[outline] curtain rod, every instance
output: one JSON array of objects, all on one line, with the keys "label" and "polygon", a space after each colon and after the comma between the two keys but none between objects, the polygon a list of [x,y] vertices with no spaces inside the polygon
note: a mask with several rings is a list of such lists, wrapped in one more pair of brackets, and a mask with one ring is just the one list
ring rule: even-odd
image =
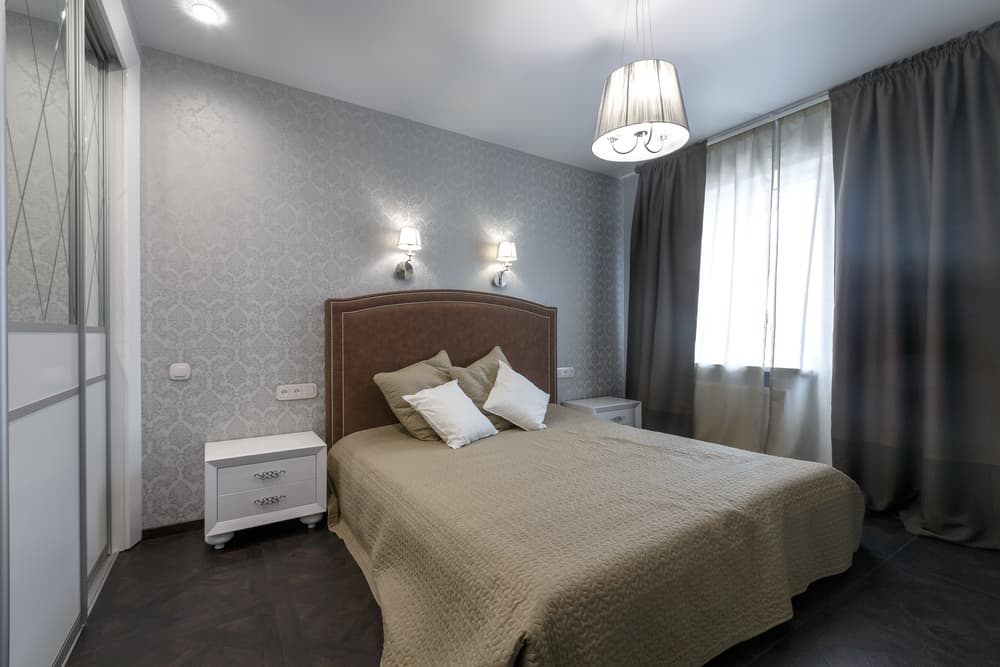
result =
[{"label": "curtain rod", "polygon": [[829,97],[828,92],[824,92],[813,95],[752,119],[733,128],[709,137],[706,142],[709,146],[726,140],[742,133],[756,128],[820,103],[827,101]]}]

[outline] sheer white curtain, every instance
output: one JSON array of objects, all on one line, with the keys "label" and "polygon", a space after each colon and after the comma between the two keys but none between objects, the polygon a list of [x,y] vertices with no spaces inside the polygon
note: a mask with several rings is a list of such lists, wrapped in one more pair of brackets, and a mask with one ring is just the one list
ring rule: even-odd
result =
[{"label": "sheer white curtain", "polygon": [[825,102],[709,147],[708,152],[696,347],[697,376],[694,423],[696,438],[763,452],[830,463],[830,387],[832,371],[834,195],[829,104]]}]

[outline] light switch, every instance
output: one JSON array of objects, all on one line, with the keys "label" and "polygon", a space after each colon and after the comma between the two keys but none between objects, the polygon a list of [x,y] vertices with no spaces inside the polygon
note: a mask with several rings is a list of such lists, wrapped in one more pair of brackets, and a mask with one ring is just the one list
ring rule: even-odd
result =
[{"label": "light switch", "polygon": [[575,367],[557,367],[557,378],[562,379],[575,378]]},{"label": "light switch", "polygon": [[175,381],[186,381],[190,379],[191,373],[191,367],[189,363],[172,363],[169,368],[169,379]]}]

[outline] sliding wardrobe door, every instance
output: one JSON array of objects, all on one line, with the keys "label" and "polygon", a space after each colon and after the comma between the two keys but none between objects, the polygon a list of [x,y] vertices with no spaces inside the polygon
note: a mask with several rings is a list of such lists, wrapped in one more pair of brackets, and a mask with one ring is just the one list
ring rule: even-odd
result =
[{"label": "sliding wardrobe door", "polygon": [[7,0],[5,10],[5,94],[6,244],[9,411],[9,665],[60,665],[86,618],[93,582],[100,577],[109,561],[109,484],[105,240],[106,218],[105,111],[107,66],[82,0]]},{"label": "sliding wardrobe door", "polygon": [[74,210],[75,133],[72,31],[67,31],[69,5],[55,0],[8,0],[6,7],[6,213],[8,296],[10,421],[9,463],[10,467],[10,665],[44,665],[56,662],[80,616],[80,497],[81,487],[79,371]]}]

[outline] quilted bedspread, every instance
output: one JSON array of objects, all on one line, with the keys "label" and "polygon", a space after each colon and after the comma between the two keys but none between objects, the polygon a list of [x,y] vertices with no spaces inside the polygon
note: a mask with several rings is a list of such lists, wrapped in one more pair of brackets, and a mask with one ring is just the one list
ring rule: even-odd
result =
[{"label": "quilted bedspread", "polygon": [[331,495],[329,521],[360,565],[382,610],[384,634],[382,665],[444,666],[511,665],[697,665],[734,645],[792,617],[790,598],[816,579],[847,570],[859,544],[864,505],[861,493],[850,479],[829,466],[774,457],[614,424],[562,407],[550,406],[546,431],[506,431],[458,450],[408,437],[397,425],[371,429],[344,437],[329,452]]}]

